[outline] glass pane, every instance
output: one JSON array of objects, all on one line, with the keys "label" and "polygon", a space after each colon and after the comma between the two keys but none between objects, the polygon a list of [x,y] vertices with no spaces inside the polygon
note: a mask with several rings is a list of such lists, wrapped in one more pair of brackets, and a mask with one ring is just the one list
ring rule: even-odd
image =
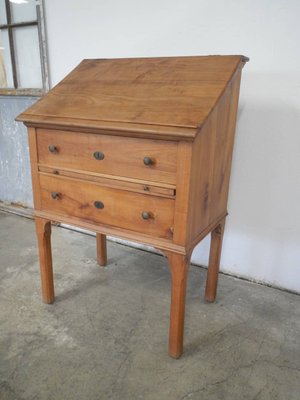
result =
[{"label": "glass pane", "polygon": [[39,45],[38,30],[36,26],[29,27],[19,28],[14,28],[14,37],[16,61],[17,68],[18,80],[19,88],[43,88],[42,81],[41,66]]},{"label": "glass pane", "polygon": [[0,87],[3,88],[12,88],[14,87],[13,83],[13,79],[11,63],[10,50],[9,43],[8,34],[7,30],[0,30]]},{"label": "glass pane", "polygon": [[6,24],[7,22],[6,15],[5,0],[0,0],[0,24]]},{"label": "glass pane", "polygon": [[36,0],[10,0],[11,15],[12,21],[12,22],[16,23],[17,22],[23,22],[35,20],[37,19],[36,8]]}]

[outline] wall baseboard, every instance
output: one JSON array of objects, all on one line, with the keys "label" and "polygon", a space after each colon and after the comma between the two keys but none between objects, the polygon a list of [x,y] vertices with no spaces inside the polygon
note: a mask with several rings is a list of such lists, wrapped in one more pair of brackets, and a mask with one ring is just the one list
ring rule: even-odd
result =
[{"label": "wall baseboard", "polygon": [[[33,219],[33,209],[18,203],[9,203],[0,201],[0,211],[31,219]],[[249,282],[249,283],[262,285],[268,287],[279,290],[296,295],[300,295],[300,293],[296,291],[290,290],[280,286],[270,284],[266,282],[259,280],[254,279],[250,279],[241,275],[228,273],[229,272],[220,271],[221,274],[237,279]],[[137,243],[114,237],[108,236],[107,239],[112,242],[150,252],[159,255],[163,255],[160,251],[150,246],[144,245]],[[94,232],[66,224],[57,223],[56,225],[66,229],[89,235],[90,236],[95,236]],[[200,268],[207,269],[207,266],[192,263],[192,265]]]}]

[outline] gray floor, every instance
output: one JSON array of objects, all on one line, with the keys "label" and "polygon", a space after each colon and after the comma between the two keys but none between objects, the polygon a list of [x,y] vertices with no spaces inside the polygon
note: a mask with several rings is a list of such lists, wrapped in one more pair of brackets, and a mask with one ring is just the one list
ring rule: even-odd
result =
[{"label": "gray floor", "polygon": [[56,301],[54,305],[44,305],[40,299],[38,262],[33,221],[0,212],[0,400],[52,400],[136,399],[181,400],[205,399],[300,400],[300,296],[220,275],[218,301],[214,304],[206,304],[203,300],[205,270],[198,267],[190,267],[186,315],[185,350],[181,359],[173,360],[167,356],[170,279],[166,261],[163,257],[109,242],[109,265],[104,269],[95,263],[95,238],[60,228],[53,228],[53,254],[55,271]]}]

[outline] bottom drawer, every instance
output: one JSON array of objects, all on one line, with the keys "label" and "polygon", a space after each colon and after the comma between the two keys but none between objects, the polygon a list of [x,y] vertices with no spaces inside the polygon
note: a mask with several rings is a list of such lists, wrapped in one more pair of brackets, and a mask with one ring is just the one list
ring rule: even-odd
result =
[{"label": "bottom drawer", "polygon": [[145,195],[124,190],[113,189],[82,180],[62,177],[58,177],[41,173],[39,176],[41,192],[41,210],[46,211],[50,211],[62,215],[80,218],[87,221],[121,228],[163,238],[171,238],[174,215],[174,199]]}]

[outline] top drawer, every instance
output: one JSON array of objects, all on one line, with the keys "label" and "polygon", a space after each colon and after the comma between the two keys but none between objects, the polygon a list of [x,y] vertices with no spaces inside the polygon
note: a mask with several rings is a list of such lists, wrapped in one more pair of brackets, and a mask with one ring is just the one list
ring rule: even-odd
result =
[{"label": "top drawer", "polygon": [[67,168],[75,170],[87,171],[104,174],[135,178],[149,181],[175,184],[176,178],[177,150],[177,143],[168,141],[122,137],[97,134],[81,133],[55,130],[37,129],[37,138],[38,162],[43,165],[60,168]]}]

